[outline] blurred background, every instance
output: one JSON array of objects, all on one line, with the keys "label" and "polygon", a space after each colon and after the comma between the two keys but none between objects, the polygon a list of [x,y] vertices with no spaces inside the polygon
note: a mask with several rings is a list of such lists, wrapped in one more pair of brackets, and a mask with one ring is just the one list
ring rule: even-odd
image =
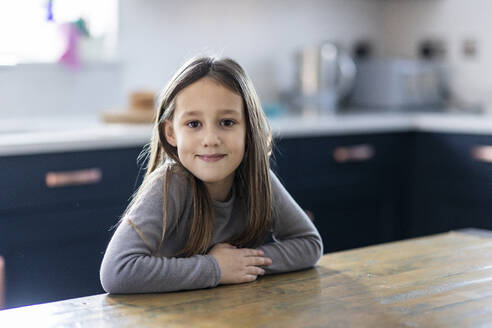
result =
[{"label": "blurred background", "polygon": [[142,180],[143,171],[136,159],[150,138],[156,97],[182,63],[196,54],[228,56],[238,61],[250,75],[273,129],[276,144],[272,167],[291,194],[312,219],[323,237],[325,253],[466,228],[492,229],[492,42],[491,2],[487,0],[248,0],[242,1],[200,0],[0,0],[0,309],[102,293],[98,271],[107,243],[131,196]]},{"label": "blurred background", "polygon": [[[160,91],[180,65],[190,56],[198,54],[215,54],[233,57],[245,67],[253,80],[264,105],[284,103],[289,100],[288,94],[299,89],[300,56],[311,48],[326,42],[335,44],[355,60],[359,56],[373,60],[382,59],[383,70],[414,69],[418,62],[401,62],[402,68],[390,66],[398,59],[415,60],[424,58],[423,52],[445,66],[447,83],[454,100],[485,109],[490,106],[492,86],[488,73],[492,67],[490,38],[486,37],[491,24],[486,15],[489,4],[486,0],[474,0],[465,3],[455,0],[406,1],[402,0],[373,0],[245,1],[240,3],[227,1],[189,1],[185,2],[149,0],[141,1],[124,0],[90,1],[2,0],[0,14],[0,117],[99,114],[104,110],[125,107],[129,93],[136,90]],[[382,74],[396,74],[392,71]]]}]

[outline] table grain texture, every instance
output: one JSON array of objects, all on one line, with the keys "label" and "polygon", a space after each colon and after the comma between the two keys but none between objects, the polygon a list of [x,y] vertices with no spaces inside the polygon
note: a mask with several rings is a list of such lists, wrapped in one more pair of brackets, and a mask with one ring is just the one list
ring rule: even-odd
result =
[{"label": "table grain texture", "polygon": [[492,239],[480,234],[452,232],[324,255],[322,259],[314,269],[263,277],[252,283],[216,287],[218,288],[173,293],[126,295],[112,295],[104,294],[0,311],[0,327],[241,327],[477,327],[492,326]]}]

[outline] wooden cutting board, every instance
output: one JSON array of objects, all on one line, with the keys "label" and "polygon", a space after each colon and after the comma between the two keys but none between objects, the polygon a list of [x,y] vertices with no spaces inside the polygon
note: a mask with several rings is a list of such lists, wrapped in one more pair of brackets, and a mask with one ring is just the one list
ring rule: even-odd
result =
[{"label": "wooden cutting board", "polygon": [[104,122],[109,123],[123,123],[144,124],[153,123],[155,119],[155,115],[154,111],[148,110],[130,110],[125,112],[106,112],[102,113],[102,118]]}]

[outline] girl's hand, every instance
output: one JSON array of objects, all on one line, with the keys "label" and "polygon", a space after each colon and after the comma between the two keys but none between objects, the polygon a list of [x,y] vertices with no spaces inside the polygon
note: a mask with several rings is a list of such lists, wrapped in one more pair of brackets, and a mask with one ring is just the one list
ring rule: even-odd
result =
[{"label": "girl's hand", "polygon": [[255,281],[259,275],[265,274],[265,270],[260,266],[267,266],[272,264],[272,259],[265,257],[263,251],[254,249],[243,248],[239,249],[227,243],[218,243],[207,253],[216,259],[219,265],[221,272],[221,277],[220,284],[234,284]]}]

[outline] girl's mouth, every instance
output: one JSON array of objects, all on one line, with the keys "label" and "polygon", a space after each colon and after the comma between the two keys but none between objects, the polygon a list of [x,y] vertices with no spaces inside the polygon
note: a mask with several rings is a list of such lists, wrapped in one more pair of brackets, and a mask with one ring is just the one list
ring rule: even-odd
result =
[{"label": "girl's mouth", "polygon": [[220,160],[226,156],[225,154],[211,154],[209,155],[197,155],[197,157],[204,161],[209,162],[215,162]]}]

